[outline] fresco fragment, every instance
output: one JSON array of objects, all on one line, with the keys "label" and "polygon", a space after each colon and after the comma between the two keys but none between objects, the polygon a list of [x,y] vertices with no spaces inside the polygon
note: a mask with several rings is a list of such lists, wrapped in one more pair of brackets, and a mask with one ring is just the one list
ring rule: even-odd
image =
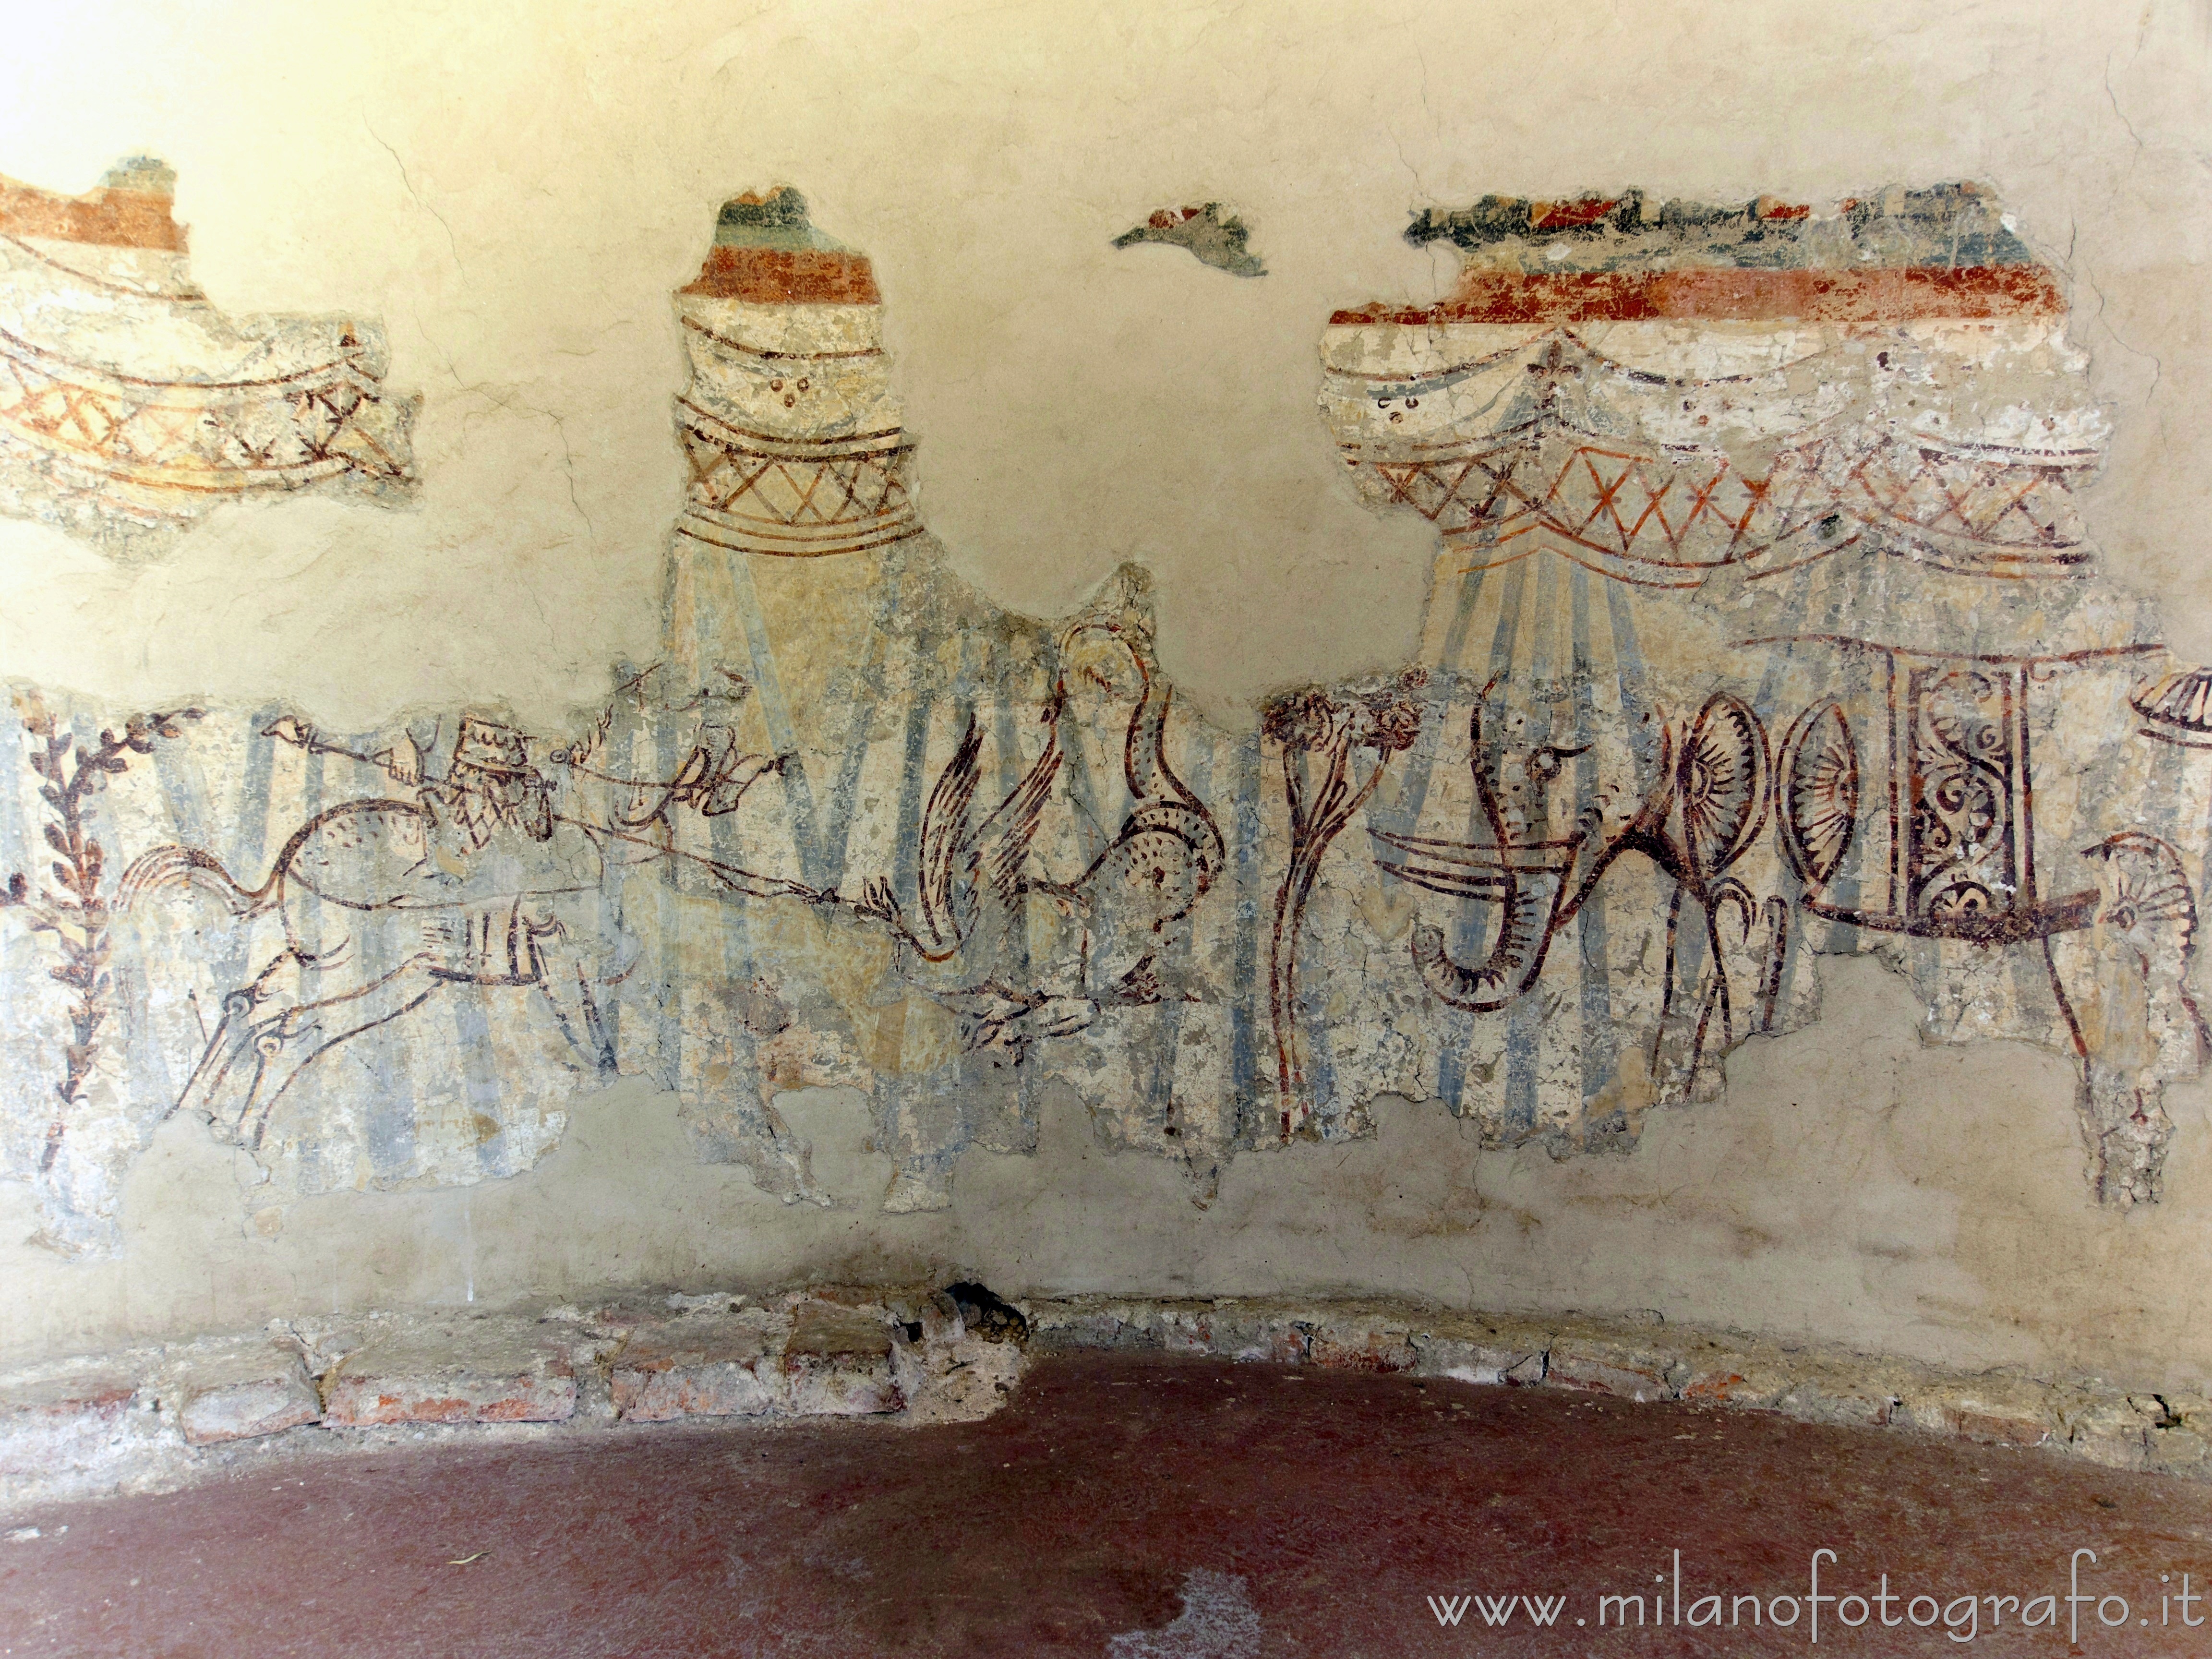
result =
[{"label": "fresco fragment", "polygon": [[[2155,1200],[2173,1127],[2160,1091],[2202,1064],[2193,937],[2212,794],[2203,671],[2166,655],[2149,607],[2105,584],[2075,501],[2107,441],[2056,285],[1984,191],[1966,186],[1810,207],[1650,208],[1635,192],[1425,214],[1409,234],[1463,251],[1462,285],[1438,305],[1339,310],[1322,335],[1320,411],[1360,497],[1436,527],[1431,596],[1417,659],[1342,685],[1285,689],[1240,733],[1195,717],[1161,670],[1147,576],[1127,566],[1066,618],[1011,615],[963,583],[921,518],[916,458],[882,343],[884,296],[867,257],[824,235],[788,186],[726,204],[700,274],[674,296],[690,375],[673,412],[690,477],[667,548],[659,659],[618,668],[604,706],[566,731],[529,731],[491,704],[337,733],[283,707],[114,714],[27,689],[3,736],[22,759],[0,790],[0,869],[22,871],[0,916],[7,1168],[33,1183],[64,1249],[108,1248],[119,1181],[156,1123],[182,1111],[300,1191],[511,1177],[559,1140],[573,1093],[626,1073],[672,1090],[694,1151],[789,1203],[942,1208],[963,1155],[1034,1151],[1041,1090],[1073,1088],[1102,1144],[1169,1158],[1203,1206],[1237,1155],[1369,1133],[1376,1097],[1441,1097],[1492,1146],[1626,1152],[1652,1109],[1712,1099],[1732,1048],[1817,1018],[1817,953],[1873,952],[1911,975],[1935,1039],[2025,1038],[2075,1057],[2090,1191],[2115,1206]],[[833,1190],[783,1103],[816,1087],[864,1096],[893,1174],[882,1191]]]},{"label": "fresco fragment", "polygon": [[415,483],[409,432],[420,398],[392,396],[384,386],[387,354],[381,325],[369,319],[222,315],[190,279],[185,230],[170,214],[175,174],[162,163],[141,156],[119,164],[88,195],[70,198],[0,178],[0,513],[52,523],[117,556],[139,560],[161,552],[187,525],[222,502],[307,489],[338,489],[386,501],[404,499]]}]

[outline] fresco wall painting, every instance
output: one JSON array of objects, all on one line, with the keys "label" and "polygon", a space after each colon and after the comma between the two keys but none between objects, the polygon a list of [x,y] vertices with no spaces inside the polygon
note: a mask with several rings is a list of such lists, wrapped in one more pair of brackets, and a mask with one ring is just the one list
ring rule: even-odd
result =
[{"label": "fresco wall painting", "polygon": [[[120,1180],[160,1121],[189,1113],[295,1193],[515,1176],[560,1140],[574,1091],[626,1073],[673,1089],[695,1149],[792,1203],[942,1207],[963,1154],[1033,1150],[1041,1090],[1073,1087],[1104,1144],[1172,1159],[1205,1205],[1231,1158],[1367,1133],[1377,1097],[1443,1098],[1492,1146],[1629,1152],[1650,1111],[1712,1098],[1732,1048],[1818,1018],[1817,955],[1872,951],[1911,978],[1933,1041],[2021,1038],[2075,1057],[2089,1192],[2113,1206],[2155,1201],[2172,1130],[2160,1090],[2202,1063],[2191,939],[2212,801],[2212,680],[2164,653],[2149,607],[2101,580],[2075,502],[2107,443],[2057,285],[1987,192],[1965,185],[1808,206],[1504,198],[1416,217],[1408,238],[1455,246],[1464,270],[1443,301],[1340,310],[1322,330],[1320,413],[1362,498],[1435,526],[1435,563],[1418,659],[1350,684],[1284,690],[1241,732],[1196,719],[1161,672],[1146,576],[1126,567],[1069,618],[1016,617],[969,588],[926,527],[869,259],[823,234],[789,187],[728,202],[700,275],[675,295],[689,377],[674,413],[689,477],[666,556],[660,656],[617,667],[605,706],[567,732],[523,731],[496,706],[417,713],[378,732],[328,732],[287,705],[107,713],[91,699],[21,688],[1,738],[0,836],[4,1170],[37,1187],[51,1243],[77,1254],[112,1249]],[[404,492],[410,403],[386,395],[373,325],[214,316],[188,288],[157,165],[136,161],[76,201],[7,187],[0,349],[27,364],[0,420],[8,510],[51,519],[119,557],[143,558],[216,499],[325,483]],[[778,1100],[813,1085],[859,1091],[896,1170],[885,1192],[830,1191]],[[1210,205],[1134,231],[1248,276],[1244,227]]]}]

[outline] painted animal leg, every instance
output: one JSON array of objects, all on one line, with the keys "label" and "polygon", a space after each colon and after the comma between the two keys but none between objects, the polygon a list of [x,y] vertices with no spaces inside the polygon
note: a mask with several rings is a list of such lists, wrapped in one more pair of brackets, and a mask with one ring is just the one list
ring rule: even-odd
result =
[{"label": "painted animal leg", "polygon": [[1759,1008],[1756,1030],[1763,1033],[1773,1030],[1789,941],[1790,906],[1780,895],[1770,895],[1764,906],[1768,936],[1760,981]]},{"label": "painted animal leg", "polygon": [[[1740,927],[1739,953],[1749,947],[1753,910],[1748,893],[1732,879],[1725,879],[1711,892],[1691,895],[1703,912],[1703,960],[1697,969],[1695,1013],[1678,1024],[1674,1018],[1677,981],[1681,970],[1680,925],[1685,889],[1678,884],[1669,907],[1661,1004],[1652,1042],[1650,1072],[1662,1099],[1678,1098],[1670,1092],[1673,1079],[1679,1075],[1684,1091],[1680,1098],[1694,1097],[1703,1062],[1714,1042],[1723,1052],[1735,1042],[1735,981],[1728,959],[1722,921],[1723,914],[1733,907]],[[1674,1045],[1669,1058],[1669,1038]]]},{"label": "painted animal leg", "polygon": [[[224,996],[222,1017],[190,1079],[171,1110],[204,1113],[219,1123],[228,1117],[232,1128],[244,1111],[259,1068],[259,1058],[255,1049],[254,1005],[251,988],[240,988]],[[234,1109],[226,1110],[226,1101],[234,1091],[241,1096]]]},{"label": "painted animal leg", "polygon": [[1683,893],[1679,882],[1674,888],[1668,913],[1665,950],[1663,954],[1662,998],[1653,1038],[1648,1072],[1656,1085],[1661,1076],[1662,1052],[1668,1022],[1673,1012],[1678,951],[1678,934]]},{"label": "painted animal leg", "polygon": [[2084,851],[2095,862],[2100,893],[2091,927],[2068,941],[2069,969],[2063,973],[2051,939],[2042,941],[2055,996],[2083,1065],[2079,1105],[2093,1189],[2101,1203],[2116,1208],[2156,1201],[2161,1194],[2164,1159],[2175,1127],[2162,1103],[2163,1082],[2196,1071],[2205,1047],[2205,1030],[2187,986],[2197,917],[2194,890],[2179,854],[2163,841],[2130,831]]},{"label": "painted animal leg", "polygon": [[1733,1013],[1729,971],[1723,950],[1717,918],[1718,901],[1709,901],[1705,906],[1707,963],[1705,969],[1705,983],[1688,1058],[1686,1085],[1693,1095],[1716,1012],[1719,1014],[1719,1036],[1723,1050],[1733,1044]]},{"label": "painted animal leg", "polygon": [[[568,1042],[591,1059],[602,1076],[613,1076],[619,1067],[611,1010],[601,1007],[600,993],[621,983],[634,969],[641,954],[635,939],[614,921],[607,938],[608,925],[602,913],[599,927],[572,929],[550,903],[537,915],[519,905],[515,920],[526,939],[526,971],[548,1004]],[[579,934],[603,946],[595,955],[578,947]]]},{"label": "painted animal leg", "polygon": [[572,957],[543,974],[537,987],[568,1042],[592,1061],[602,1076],[611,1076],[618,1070],[614,1031],[600,1009],[592,981],[580,958]]}]

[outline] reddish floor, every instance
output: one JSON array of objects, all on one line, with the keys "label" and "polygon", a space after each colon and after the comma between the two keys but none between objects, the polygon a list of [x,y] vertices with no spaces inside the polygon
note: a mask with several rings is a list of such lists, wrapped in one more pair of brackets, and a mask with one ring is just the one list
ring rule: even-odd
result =
[{"label": "reddish floor", "polygon": [[[912,1431],[860,1422],[777,1430],[672,1428],[548,1447],[445,1449],[310,1460],[181,1494],[54,1508],[33,1516],[40,1538],[0,1543],[0,1651],[7,1655],[342,1656],[1081,1655],[1115,1659],[1241,1659],[1255,1655],[1744,1654],[1811,1650],[1808,1567],[1823,1547],[1822,1593],[1874,1595],[1887,1572],[1892,1603],[1821,1602],[1818,1653],[2212,1654],[2212,1486],[2099,1471],[2032,1453],[1963,1448],[1898,1431],[1822,1429],[1763,1415],[1626,1405],[1571,1394],[1155,1358],[1086,1355],[1043,1363],[1000,1416],[986,1424]],[[1622,1630],[1607,1595],[1659,1594],[1661,1627]],[[1698,1602],[1716,1590],[1797,1615],[1794,1629],[1752,1628],[1750,1601]],[[1473,1595],[1455,1626],[1441,1625],[1428,1599]],[[2057,1628],[2018,1625],[2049,1594]],[[1553,1626],[1533,1626],[1528,1606],[1558,1597]],[[2079,1547],[2081,1595],[2069,1607],[2069,1555]],[[1680,1551],[1680,1625],[1674,1624],[1674,1551]]]}]

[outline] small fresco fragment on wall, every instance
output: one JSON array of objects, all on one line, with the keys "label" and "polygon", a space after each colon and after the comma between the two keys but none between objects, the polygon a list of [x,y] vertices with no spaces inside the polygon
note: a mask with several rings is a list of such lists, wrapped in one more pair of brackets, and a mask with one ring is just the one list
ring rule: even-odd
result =
[{"label": "small fresco fragment on wall", "polygon": [[1145,221],[1112,239],[1116,250],[1151,243],[1180,247],[1190,252],[1200,263],[1237,276],[1252,277],[1266,275],[1265,262],[1250,248],[1250,230],[1241,216],[1216,201],[1201,204],[1162,209],[1151,213]]}]

